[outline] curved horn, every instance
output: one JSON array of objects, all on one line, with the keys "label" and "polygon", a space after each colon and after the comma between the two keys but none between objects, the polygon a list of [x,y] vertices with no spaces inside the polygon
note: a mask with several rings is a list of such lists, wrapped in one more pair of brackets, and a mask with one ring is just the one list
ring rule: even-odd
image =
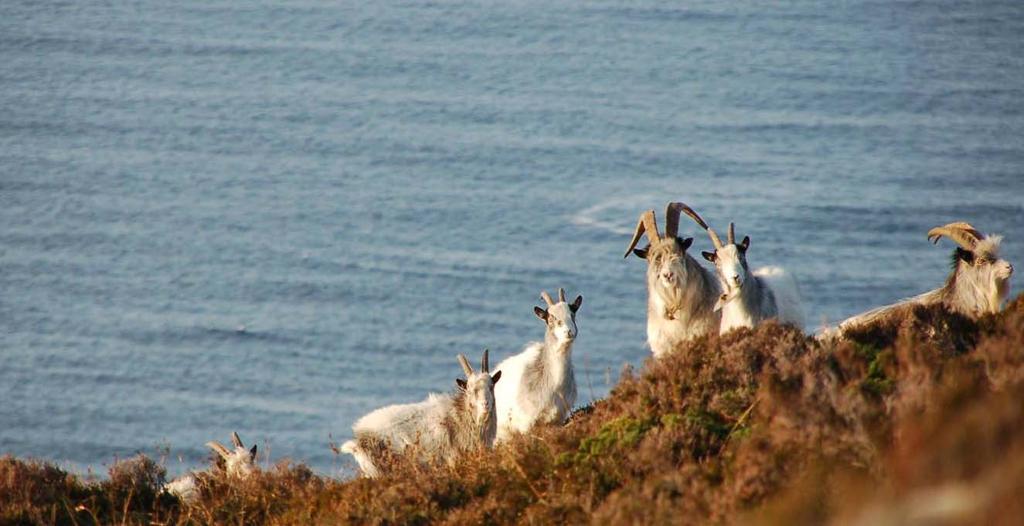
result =
[{"label": "curved horn", "polygon": [[665,236],[672,239],[678,235],[678,230],[680,214],[686,206],[685,204],[678,202],[670,202],[667,206],[665,214],[666,216],[666,225]]},{"label": "curved horn", "polygon": [[966,250],[973,250],[977,242],[986,237],[967,222],[954,222],[941,227],[936,227],[928,231],[927,235],[929,240],[937,244],[940,238],[944,236],[952,240]]},{"label": "curved horn", "polygon": [[548,293],[545,291],[541,291],[541,297],[546,303],[549,307],[554,305],[555,304]]},{"label": "curved horn", "polygon": [[484,349],[481,361],[481,369],[480,369],[482,373],[489,373],[489,362],[488,364],[489,356],[489,349]]},{"label": "curved horn", "polygon": [[735,244],[734,222],[730,222],[728,227],[727,236],[727,240],[729,244]]},{"label": "curved horn", "polygon": [[244,446],[239,436],[236,432],[233,431],[231,435],[232,442],[235,447],[240,447],[244,448]]},{"label": "curved horn", "polygon": [[216,441],[211,441],[206,443],[206,446],[218,453],[222,458],[226,458],[231,455],[225,446]]},{"label": "curved horn", "polygon": [[692,219],[700,225],[705,230],[709,228],[706,222],[691,208],[687,205],[683,203],[672,203],[672,205],[680,205],[681,210],[685,213]]},{"label": "curved horn", "polygon": [[661,240],[659,235],[653,210],[649,210],[640,215],[634,235],[623,257],[627,257],[636,246],[641,236],[646,233],[649,240],[654,241]]},{"label": "curved horn", "polygon": [[465,356],[459,353],[458,358],[459,362],[462,367],[465,374],[467,378],[473,374],[473,371],[471,367],[469,362]]},{"label": "curved horn", "polygon": [[566,299],[565,292],[564,288],[559,288],[558,290],[558,294],[559,302],[566,302]]}]

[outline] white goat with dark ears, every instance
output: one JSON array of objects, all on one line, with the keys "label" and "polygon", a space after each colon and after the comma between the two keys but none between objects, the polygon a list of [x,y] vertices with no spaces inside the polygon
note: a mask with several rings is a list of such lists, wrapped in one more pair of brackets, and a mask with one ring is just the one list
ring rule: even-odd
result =
[{"label": "white goat with dark ears", "polygon": [[494,391],[495,385],[502,376],[502,371],[489,374],[488,353],[485,349],[481,362],[481,370],[475,373],[464,355],[458,355],[458,360],[466,376],[466,380],[456,379],[457,389],[454,394],[430,394],[423,402],[388,406],[378,409],[360,418],[353,426],[354,439],[342,445],[341,450],[354,456],[364,474],[369,477],[379,477],[386,468],[385,458],[395,453],[401,453],[413,447],[421,461],[441,461],[451,465],[463,453],[493,447],[496,430]]},{"label": "white goat with dark ears", "polygon": [[[720,294],[720,285],[714,274],[706,269],[686,252],[694,239],[677,237],[680,213],[685,212],[700,223],[704,222],[689,206],[679,202],[672,202],[667,205],[665,237],[661,237],[658,231],[653,210],[648,210],[641,215],[632,239],[624,257],[632,253],[647,261],[648,316],[647,321],[647,340],[653,354],[657,358],[670,352],[686,341],[717,331],[720,324],[720,314],[713,309]],[[635,248],[641,236],[646,233],[649,241],[648,246],[640,250]]]},{"label": "white goat with dark ears", "polygon": [[584,299],[579,295],[571,304],[567,303],[564,289],[559,288],[557,304],[546,292],[540,292],[547,308],[534,307],[534,314],[546,324],[544,342],[532,342],[520,353],[506,359],[498,365],[504,373],[504,381],[494,389],[498,422],[497,441],[502,442],[517,432],[527,432],[537,424],[562,424],[569,416],[578,396],[571,357],[572,349],[578,330],[575,319]]},{"label": "white goat with dark ears", "polygon": [[[880,307],[850,318],[841,323],[838,328],[840,334],[852,329],[883,320],[899,314],[916,305],[928,305],[941,304],[950,310],[971,318],[977,318],[984,314],[998,312],[1009,293],[1011,276],[1013,272],[1013,266],[998,255],[1002,236],[986,236],[966,222],[955,222],[929,230],[927,238],[937,244],[943,236],[953,240],[958,246],[952,254],[952,271],[942,287],[888,306]],[[824,337],[833,336],[835,331],[825,331]]]},{"label": "white goat with dark ears", "polygon": [[716,232],[697,216],[691,216],[707,231],[715,249],[713,252],[701,252],[704,258],[715,265],[722,292],[714,308],[721,311],[720,335],[740,327],[752,328],[765,320],[774,319],[803,328],[804,316],[798,288],[792,276],[780,267],[763,267],[751,272],[747,260],[747,253],[750,246],[750,237],[746,235],[740,243],[735,242],[734,222],[729,222],[726,245],[722,243]]},{"label": "white goat with dark ears", "polygon": [[[234,450],[230,450],[216,440],[205,444],[218,455],[215,458],[215,468],[230,478],[240,480],[248,477],[257,470],[256,462],[257,450],[257,444],[253,445],[251,449],[246,449],[237,433],[233,431],[231,435]],[[210,476],[206,473],[198,472],[190,472],[164,485],[164,490],[187,503],[193,502],[198,496],[198,487],[199,477]]]}]

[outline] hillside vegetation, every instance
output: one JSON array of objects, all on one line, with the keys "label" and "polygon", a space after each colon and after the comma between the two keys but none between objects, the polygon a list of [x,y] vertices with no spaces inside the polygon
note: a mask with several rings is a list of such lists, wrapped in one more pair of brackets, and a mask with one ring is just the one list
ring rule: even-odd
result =
[{"label": "hillside vegetation", "polygon": [[1024,516],[1024,296],[1020,296],[1001,313],[975,322],[937,308],[919,308],[891,324],[867,328],[848,341],[821,343],[791,327],[774,324],[701,339],[636,372],[626,372],[607,398],[576,412],[566,427],[548,428],[491,451],[465,458],[454,468],[418,465],[395,458],[392,474],[382,479],[340,480],[318,476],[302,464],[282,462],[239,484],[213,477],[203,482],[199,501],[189,507],[158,491],[166,472],[155,461],[142,456],[115,464],[104,480],[86,481],[43,461],[0,458],[0,522],[7,524],[536,524],[799,523],[888,524],[1010,524]]}]

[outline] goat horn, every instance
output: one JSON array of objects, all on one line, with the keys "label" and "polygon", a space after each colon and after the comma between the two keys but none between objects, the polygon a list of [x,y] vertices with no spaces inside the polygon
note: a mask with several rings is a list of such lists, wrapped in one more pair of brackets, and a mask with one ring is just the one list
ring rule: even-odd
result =
[{"label": "goat horn", "polygon": [[634,235],[623,257],[627,257],[636,246],[641,236],[646,233],[649,240],[654,241],[660,240],[660,236],[657,228],[654,210],[649,210],[641,214]]},{"label": "goat horn", "polygon": [[706,229],[716,250],[720,250],[723,246],[719,237],[713,228],[709,227]]},{"label": "goat horn", "polygon": [[681,211],[685,213],[705,230],[709,228],[707,224],[694,210],[684,203],[671,203],[674,204],[679,204]]},{"label": "goat horn", "polygon": [[221,457],[226,458],[231,455],[225,446],[216,441],[211,441],[207,443],[206,442],[206,446],[218,453]]},{"label": "goat horn", "polygon": [[728,227],[727,236],[727,240],[729,244],[735,244],[734,222],[730,222]]},{"label": "goat horn", "polygon": [[565,292],[564,288],[559,288],[558,290],[558,294],[559,302],[566,302],[566,299]]},{"label": "goat horn", "polygon": [[235,447],[240,447],[244,448],[244,446],[239,436],[236,432],[232,432],[231,436],[232,442]]},{"label": "goat horn", "polygon": [[472,369],[469,362],[465,356],[459,353],[458,359],[468,379],[473,373]]},{"label": "goat horn", "polygon": [[489,373],[489,362],[488,364],[489,356],[489,349],[484,349],[483,354],[481,361],[481,373]]},{"label": "goat horn", "polygon": [[541,291],[541,297],[546,303],[549,307],[554,305],[555,304],[548,293],[545,291]]},{"label": "goat horn", "polygon": [[680,214],[684,210],[685,204],[678,202],[671,202],[667,205],[666,212],[666,225],[665,236],[672,239],[678,235],[678,230]]},{"label": "goat horn", "polygon": [[973,250],[977,242],[985,238],[983,234],[966,222],[954,222],[941,227],[936,227],[928,231],[927,235],[929,240],[937,244],[940,238],[944,236],[952,240],[966,250]]}]

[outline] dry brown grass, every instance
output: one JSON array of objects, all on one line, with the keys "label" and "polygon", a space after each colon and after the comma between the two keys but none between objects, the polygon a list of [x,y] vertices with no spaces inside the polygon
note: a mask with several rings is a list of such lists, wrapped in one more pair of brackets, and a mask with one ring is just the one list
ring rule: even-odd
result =
[{"label": "dry brown grass", "polygon": [[567,426],[544,429],[497,449],[464,458],[456,467],[425,466],[397,458],[386,479],[345,481],[317,476],[301,465],[282,463],[242,483],[215,476],[203,480],[199,501],[188,507],[157,491],[165,473],[144,456],[114,465],[107,480],[87,483],[46,463],[0,458],[0,522],[18,524],[162,523],[167,524],[476,524],[859,523],[1007,523],[1024,513],[1024,508],[1024,370],[1024,297],[1017,298],[1003,313],[975,322],[937,308],[918,308],[886,326],[869,327],[841,343],[821,343],[793,328],[772,324],[699,340],[634,374],[626,373],[607,398],[576,414]]}]

